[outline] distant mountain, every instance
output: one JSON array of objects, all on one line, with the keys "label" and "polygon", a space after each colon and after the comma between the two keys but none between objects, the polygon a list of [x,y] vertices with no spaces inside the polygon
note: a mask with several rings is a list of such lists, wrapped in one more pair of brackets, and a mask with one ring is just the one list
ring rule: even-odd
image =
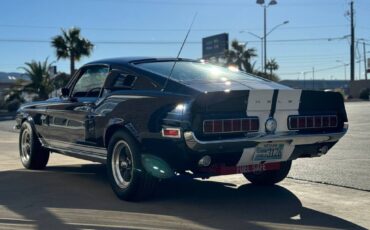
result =
[{"label": "distant mountain", "polygon": [[29,80],[29,77],[26,75],[21,73],[11,72],[0,72],[0,84],[3,83],[8,83],[6,84],[12,83],[19,79],[28,80]]}]

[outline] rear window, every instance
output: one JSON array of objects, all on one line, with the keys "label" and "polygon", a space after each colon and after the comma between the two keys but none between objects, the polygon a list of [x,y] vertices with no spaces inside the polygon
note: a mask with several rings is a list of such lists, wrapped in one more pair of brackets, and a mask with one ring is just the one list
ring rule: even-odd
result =
[{"label": "rear window", "polygon": [[[212,82],[216,81],[235,80],[244,80],[261,81],[265,81],[258,78],[236,69],[222,67],[210,64],[200,62],[180,61],[176,63],[171,78],[183,82],[204,81],[208,81]],[[170,75],[171,69],[174,64],[174,61],[165,61],[161,62],[151,62],[139,63],[136,65],[145,70],[167,77]]]}]

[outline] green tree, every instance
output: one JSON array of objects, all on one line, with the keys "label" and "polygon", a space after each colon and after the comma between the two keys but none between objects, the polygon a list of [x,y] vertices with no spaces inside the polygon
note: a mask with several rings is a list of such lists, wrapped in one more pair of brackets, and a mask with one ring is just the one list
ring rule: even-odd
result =
[{"label": "green tree", "polygon": [[270,72],[271,77],[273,75],[273,71],[278,70],[279,68],[279,66],[275,59],[271,59],[267,62],[266,67]]},{"label": "green tree", "polygon": [[233,40],[231,46],[231,50],[229,50],[225,52],[226,62],[227,65],[235,65],[240,69],[238,70],[243,70],[249,73],[253,73],[254,69],[254,64],[251,63],[251,59],[257,56],[255,48],[247,48],[246,44],[239,43],[237,40]]},{"label": "green tree", "polygon": [[265,74],[264,71],[256,71],[258,72],[254,72],[254,74],[260,77],[273,81],[277,82],[281,80],[280,79],[275,73],[269,74]]},{"label": "green tree", "polygon": [[24,86],[23,90],[27,92],[37,93],[39,101],[40,100],[44,100],[48,98],[50,93],[53,91],[53,88],[51,80],[48,71],[52,63],[48,63],[48,59],[44,59],[46,60],[43,62],[33,60],[30,62],[26,62],[24,67],[20,67],[20,69],[24,70],[26,74],[30,77],[31,83],[25,86]]},{"label": "green tree", "polygon": [[70,75],[73,76],[75,69],[75,62],[80,60],[84,56],[90,56],[93,50],[94,45],[87,39],[82,37],[80,32],[81,32],[80,28],[72,28],[67,31],[62,28],[62,34],[57,36],[53,37],[51,42],[53,47],[56,49],[56,53],[57,59],[70,59]]}]

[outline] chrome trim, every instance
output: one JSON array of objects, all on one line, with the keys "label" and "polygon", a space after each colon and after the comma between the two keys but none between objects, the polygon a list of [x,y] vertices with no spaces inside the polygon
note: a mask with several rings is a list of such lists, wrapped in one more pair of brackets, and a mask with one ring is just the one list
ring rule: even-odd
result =
[{"label": "chrome trim", "polygon": [[94,154],[95,153],[79,151],[78,152],[74,150],[74,151],[70,149],[68,150],[63,148],[53,147],[47,145],[43,145],[52,151],[56,151],[58,153],[69,156],[74,157],[81,159],[95,161],[103,163],[107,162],[106,161],[106,157]]},{"label": "chrome trim", "polygon": [[40,142],[41,142],[43,146],[50,148],[55,148],[59,150],[74,151],[72,152],[79,151],[85,152],[87,153],[91,153],[95,155],[100,156],[104,158],[107,156],[107,149],[99,147],[90,146],[67,142],[56,140],[50,139],[40,138]]},{"label": "chrome trim", "polygon": [[192,131],[184,132],[184,138],[187,146],[191,149],[197,151],[203,151],[209,149],[216,148],[224,146],[233,146],[237,144],[245,145],[249,143],[251,144],[255,143],[256,144],[263,142],[270,142],[283,141],[288,142],[293,145],[315,144],[325,142],[333,142],[337,141],[344,136],[348,129],[348,124],[345,124],[343,130],[344,131],[334,133],[312,134],[299,134],[296,132],[289,132],[270,134],[259,134],[259,136],[228,139],[220,140],[202,141],[198,139]]},{"label": "chrome trim", "polygon": [[121,94],[123,95],[114,95],[108,96],[108,99],[117,99],[115,98],[120,99],[137,99],[150,98],[154,98],[150,96],[133,95],[125,95]]}]

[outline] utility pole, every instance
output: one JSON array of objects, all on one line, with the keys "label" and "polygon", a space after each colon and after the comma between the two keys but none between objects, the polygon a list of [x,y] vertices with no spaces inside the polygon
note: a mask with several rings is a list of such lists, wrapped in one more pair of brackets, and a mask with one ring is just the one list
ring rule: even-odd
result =
[{"label": "utility pole", "polygon": [[355,77],[355,35],[354,18],[354,11],[353,4],[354,6],[354,1],[352,0],[350,4],[350,8],[351,24],[351,39],[350,56],[350,65],[351,73],[350,80],[353,81],[354,81]]},{"label": "utility pole", "polygon": [[313,90],[315,90],[315,69],[316,68],[312,67],[312,80]]},{"label": "utility pole", "polygon": [[367,65],[366,61],[367,63],[366,52],[366,44],[364,40],[363,42],[363,50],[364,66],[364,70],[365,80],[367,80]]}]

